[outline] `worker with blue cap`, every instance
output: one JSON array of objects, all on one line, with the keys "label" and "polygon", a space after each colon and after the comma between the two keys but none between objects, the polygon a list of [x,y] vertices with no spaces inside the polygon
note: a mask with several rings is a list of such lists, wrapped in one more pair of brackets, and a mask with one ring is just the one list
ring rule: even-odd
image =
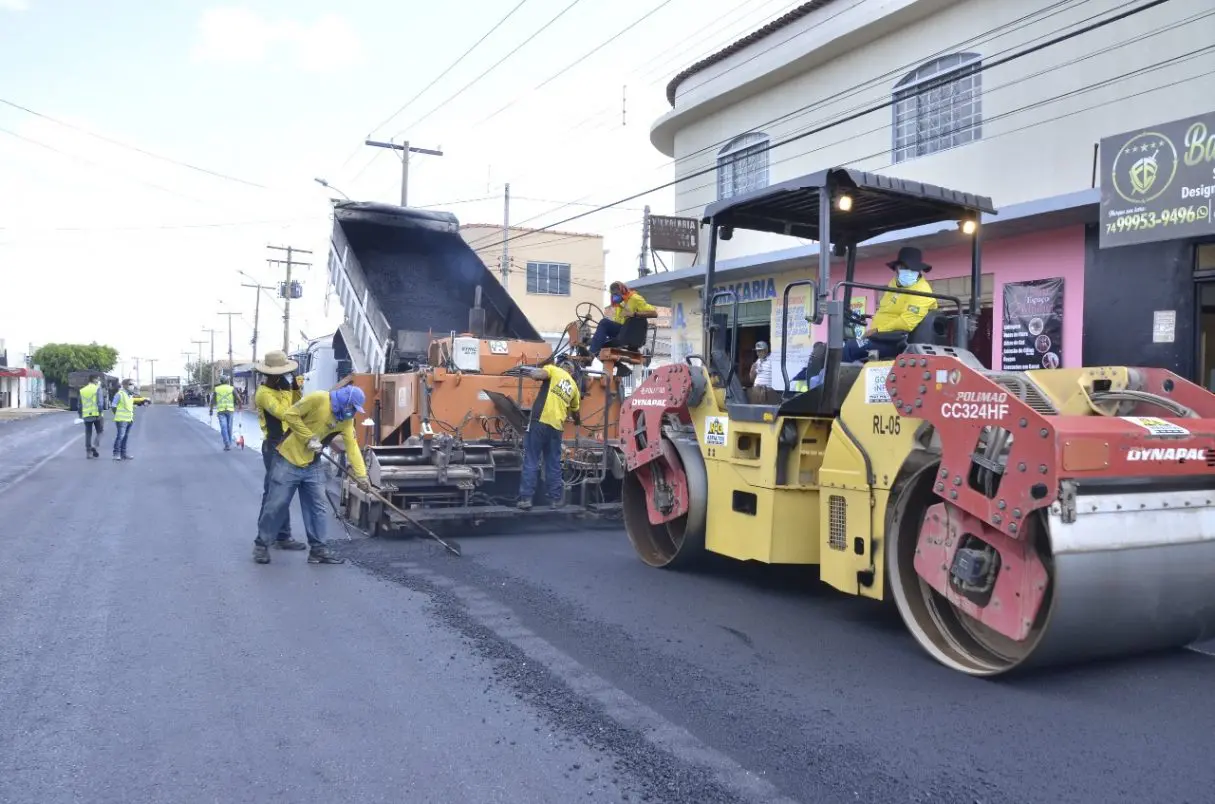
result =
[{"label": "worker with blue cap", "polygon": [[289,514],[290,501],[299,492],[303,522],[309,546],[308,564],[341,564],[346,560],[331,553],[324,538],[327,512],[325,493],[326,478],[320,454],[334,437],[341,436],[349,467],[357,485],[365,492],[370,490],[366,467],[355,435],[354,417],[364,412],[365,394],[358,386],[346,385],[333,390],[309,393],[283,412],[281,420],[287,433],[279,445],[270,469],[268,489],[258,522],[258,533],[254,543],[254,561],[263,564],[270,563],[269,548]]}]

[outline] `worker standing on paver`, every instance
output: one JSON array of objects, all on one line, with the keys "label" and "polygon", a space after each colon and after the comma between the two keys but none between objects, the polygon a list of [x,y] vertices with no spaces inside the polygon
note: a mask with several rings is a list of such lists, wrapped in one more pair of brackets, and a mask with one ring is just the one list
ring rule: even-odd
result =
[{"label": "worker standing on paver", "polygon": [[355,386],[348,385],[329,392],[319,391],[305,395],[295,404],[283,412],[281,419],[288,432],[278,448],[271,465],[268,489],[259,519],[253,559],[260,564],[270,563],[269,544],[281,530],[284,519],[288,517],[291,498],[299,491],[303,522],[310,550],[307,562],[315,564],[341,564],[346,560],[331,553],[324,539],[326,522],[325,477],[320,454],[325,448],[324,444],[340,434],[351,471],[360,490],[369,493],[370,487],[365,466],[354,431],[354,415],[363,412],[364,392]]},{"label": "worker standing on paver", "polygon": [[232,431],[232,426],[235,409],[235,390],[226,376],[221,375],[219,384],[215,386],[211,400],[211,411],[218,414],[221,438],[224,451],[230,451],[233,442]]},{"label": "worker standing on paver", "polygon": [[128,460],[133,458],[128,449],[128,441],[130,430],[133,425],[135,416],[135,407],[148,404],[150,400],[136,395],[133,379],[126,379],[115,396],[113,405],[116,434],[113,449],[113,461]]},{"label": "worker standing on paver", "polygon": [[525,439],[525,452],[517,507],[523,511],[532,508],[539,473],[542,464],[551,506],[558,509],[563,503],[564,491],[562,478],[561,453],[566,418],[571,417],[576,425],[580,423],[580,392],[572,376],[564,369],[551,365],[528,369],[527,376],[542,383],[541,389],[532,405],[531,416]]},{"label": "worker standing on paver", "polygon": [[[79,390],[80,406],[80,415],[85,427],[86,451],[86,459],[99,458],[99,450],[95,448],[100,445],[103,428],[102,412],[107,409],[108,401],[101,385],[102,378],[100,374],[94,374],[89,377],[89,382]],[[96,436],[96,447],[93,442],[94,433]]]},{"label": "worker standing on paver", "polygon": [[[262,435],[261,451],[264,468],[263,493],[261,500],[261,509],[265,508],[270,482],[270,472],[274,456],[285,435],[285,426],[282,421],[285,411],[300,400],[301,394],[290,376],[298,369],[298,364],[281,351],[267,352],[262,362],[255,365],[255,370],[262,375],[262,382],[254,395],[254,406],[257,412]],[[274,546],[279,549],[296,550],[306,549],[306,545],[292,537],[289,513],[284,519],[274,541]]]}]

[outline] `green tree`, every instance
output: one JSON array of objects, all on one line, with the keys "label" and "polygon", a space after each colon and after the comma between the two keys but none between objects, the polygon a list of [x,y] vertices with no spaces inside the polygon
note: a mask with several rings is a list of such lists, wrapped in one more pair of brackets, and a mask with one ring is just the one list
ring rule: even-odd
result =
[{"label": "green tree", "polygon": [[188,362],[186,366],[188,378],[188,384],[198,384],[210,387],[212,375],[217,369],[214,363],[207,361],[200,362]]},{"label": "green tree", "polygon": [[67,384],[69,374],[76,371],[91,370],[107,374],[116,365],[119,353],[115,348],[93,342],[87,345],[59,343],[46,344],[35,352],[33,358],[47,379],[58,384]]}]

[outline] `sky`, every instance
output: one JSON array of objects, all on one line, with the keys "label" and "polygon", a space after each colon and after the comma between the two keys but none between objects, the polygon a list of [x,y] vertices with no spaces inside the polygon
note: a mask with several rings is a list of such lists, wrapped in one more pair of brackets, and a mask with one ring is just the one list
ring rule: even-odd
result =
[{"label": "sky", "polygon": [[[230,316],[236,359],[249,356],[256,294],[261,292],[258,353],[283,345],[282,301],[241,283],[273,285],[282,277],[268,244],[312,250],[311,267],[297,269],[305,297],[292,304],[291,345],[332,332],[340,320],[340,304],[325,304],[330,191],[313,181],[321,177],[354,200],[399,202],[401,165],[393,152],[361,145],[367,137],[443,150],[442,157],[415,155],[410,165],[409,205],[451,210],[464,223],[503,221],[503,183],[511,183],[511,223],[541,227],[669,181],[674,169],[649,143],[649,126],[668,109],[664,87],[675,73],[792,7],[794,0],[761,0],[740,6],[733,0],[485,0],[424,4],[370,0],[341,4],[310,0],[250,0],[229,5],[185,0],[89,2],[82,0],[0,0],[0,333],[11,355],[46,342],[100,342],[116,347],[126,376],[141,357],[141,377],[183,373],[184,352],[209,356],[214,329],[216,357],[226,356]],[[670,214],[674,193],[665,190],[557,228],[605,235],[608,280],[636,276],[643,205]],[[448,67],[514,7],[514,13],[454,68]],[[643,20],[595,53],[591,50],[648,14]]]}]

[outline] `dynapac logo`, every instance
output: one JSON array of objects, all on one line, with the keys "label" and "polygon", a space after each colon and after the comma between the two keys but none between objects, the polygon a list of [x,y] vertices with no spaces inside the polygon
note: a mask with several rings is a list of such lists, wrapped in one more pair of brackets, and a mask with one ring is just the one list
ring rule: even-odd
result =
[{"label": "dynapac logo", "polygon": [[1206,460],[1208,456],[1206,450],[1185,448],[1133,448],[1128,450],[1127,461],[1167,461]]}]

